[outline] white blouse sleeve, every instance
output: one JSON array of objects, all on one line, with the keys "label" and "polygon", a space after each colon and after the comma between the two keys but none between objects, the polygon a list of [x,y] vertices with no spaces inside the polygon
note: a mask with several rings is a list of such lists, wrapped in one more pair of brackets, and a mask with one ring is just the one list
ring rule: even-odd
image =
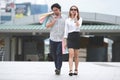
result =
[{"label": "white blouse sleeve", "polygon": [[81,24],[79,25],[81,28],[82,24],[82,18],[80,17],[79,23]]}]

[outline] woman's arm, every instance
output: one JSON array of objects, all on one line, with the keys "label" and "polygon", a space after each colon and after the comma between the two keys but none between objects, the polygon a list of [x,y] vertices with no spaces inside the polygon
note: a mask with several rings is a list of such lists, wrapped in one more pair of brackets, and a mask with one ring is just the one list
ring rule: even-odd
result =
[{"label": "woman's arm", "polygon": [[81,17],[78,21],[76,18],[75,22],[77,27],[78,27],[82,25],[82,19]]}]

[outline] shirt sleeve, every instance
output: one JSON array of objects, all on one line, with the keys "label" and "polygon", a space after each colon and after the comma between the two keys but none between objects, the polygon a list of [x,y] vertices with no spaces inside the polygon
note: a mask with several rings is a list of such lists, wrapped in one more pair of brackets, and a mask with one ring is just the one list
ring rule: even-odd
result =
[{"label": "shirt sleeve", "polygon": [[68,28],[67,21],[66,19],[65,24],[64,34],[64,38],[67,38],[68,36]]},{"label": "shirt sleeve", "polygon": [[48,20],[47,20],[46,24],[50,23],[52,20],[52,16],[48,16]]},{"label": "shirt sleeve", "polygon": [[79,21],[80,25],[79,25],[81,28],[82,24],[82,18],[80,18]]}]

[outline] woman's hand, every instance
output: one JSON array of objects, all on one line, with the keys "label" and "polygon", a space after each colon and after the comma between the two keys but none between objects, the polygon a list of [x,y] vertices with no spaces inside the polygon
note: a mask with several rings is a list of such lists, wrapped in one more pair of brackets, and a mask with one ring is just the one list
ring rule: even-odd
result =
[{"label": "woman's hand", "polygon": [[74,21],[77,27],[80,25],[78,19],[77,20],[78,13],[76,12]]},{"label": "woman's hand", "polygon": [[68,48],[67,47],[67,40],[65,38],[63,41],[64,45],[64,49]]},{"label": "woman's hand", "polygon": [[75,15],[75,19],[77,19],[78,13],[76,11]]}]

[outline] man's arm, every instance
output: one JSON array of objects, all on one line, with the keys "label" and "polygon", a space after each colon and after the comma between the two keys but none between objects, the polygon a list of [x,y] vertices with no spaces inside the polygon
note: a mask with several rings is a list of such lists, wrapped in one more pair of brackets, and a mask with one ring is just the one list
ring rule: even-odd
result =
[{"label": "man's arm", "polygon": [[54,19],[45,25],[47,26],[45,27],[49,28],[53,26],[55,24],[56,20]]}]

